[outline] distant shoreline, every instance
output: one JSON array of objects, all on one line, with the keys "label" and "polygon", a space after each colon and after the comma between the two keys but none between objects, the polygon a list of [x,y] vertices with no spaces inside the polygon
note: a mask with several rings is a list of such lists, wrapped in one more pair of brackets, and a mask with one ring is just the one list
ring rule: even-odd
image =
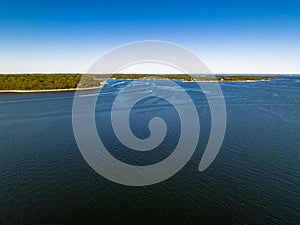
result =
[{"label": "distant shoreline", "polygon": [[114,74],[110,76],[106,74],[93,75],[71,74],[54,74],[50,75],[34,74],[24,74],[22,75],[4,75],[0,76],[0,93],[31,93],[54,92],[82,91],[86,90],[101,89],[105,83],[105,80],[142,80],[146,81],[157,80],[169,80],[185,82],[254,82],[276,80],[282,78],[278,78],[263,76],[218,76],[214,77],[206,76],[191,76],[187,74],[167,74],[163,75],[149,74]]},{"label": "distant shoreline", "polygon": [[[79,88],[55,89],[49,89],[31,90],[0,90],[0,93],[34,93],[53,92],[65,92],[78,91],[93,90],[100,89],[104,86],[101,86],[97,87]],[[176,81],[188,82],[188,83],[192,82],[199,83],[208,82],[212,82],[232,83],[234,82],[243,83],[250,82],[248,83],[254,82],[258,82],[269,81],[271,80],[226,80],[222,81],[218,80],[210,80],[204,81],[206,80],[200,81],[186,81],[178,80]],[[148,80],[143,80],[146,81],[150,81]],[[130,80],[132,79],[127,79]],[[177,80],[172,80],[175,81]]]}]

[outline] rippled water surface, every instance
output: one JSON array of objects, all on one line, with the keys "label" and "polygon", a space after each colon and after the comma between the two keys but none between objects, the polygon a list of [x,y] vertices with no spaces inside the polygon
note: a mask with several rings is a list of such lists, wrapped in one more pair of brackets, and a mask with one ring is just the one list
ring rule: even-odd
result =
[{"label": "rippled water surface", "polygon": [[[198,146],[192,158],[182,170],[168,180],[151,186],[139,187],[122,186],[107,180],[93,171],[83,159],[77,147],[72,128],[71,110],[74,92],[18,94],[0,94],[0,224],[133,224],[224,224],[283,223],[296,224],[300,222],[300,77],[289,77],[282,80],[276,80],[268,82],[238,83],[220,83],[225,98],[227,109],[227,128],[223,145],[218,156],[211,166],[203,172],[198,172],[198,165],[208,140],[210,129],[210,111],[204,94],[195,83],[178,83],[184,88],[194,101],[200,117],[201,132]],[[132,110],[131,116],[132,132],[141,139],[149,136],[148,123],[151,118],[158,116],[165,119],[168,129],[166,138],[158,149],[143,153],[138,153],[123,146],[114,135],[110,121],[110,111],[112,102],[118,92],[131,81],[114,81],[102,90],[96,106],[96,117],[97,127],[106,146],[111,149],[111,154],[118,159],[133,165],[146,165],[158,162],[171,154],[178,141],[180,125],[176,111],[168,102],[157,98],[148,98],[138,103]],[[138,90],[151,92],[151,84]],[[171,95],[180,97],[180,93],[174,91]],[[83,93],[83,97],[89,98],[89,93]],[[169,91],[173,91],[171,87],[164,87]]]}]

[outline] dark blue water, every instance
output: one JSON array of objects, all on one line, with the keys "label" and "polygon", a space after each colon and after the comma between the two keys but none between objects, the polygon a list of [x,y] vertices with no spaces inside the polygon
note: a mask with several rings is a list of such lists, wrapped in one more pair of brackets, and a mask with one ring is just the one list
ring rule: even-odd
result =
[{"label": "dark blue water", "polygon": [[[289,77],[282,80],[275,80],[268,82],[238,83],[220,83],[227,106],[227,128],[224,142],[218,156],[211,166],[203,172],[198,172],[198,165],[208,140],[210,129],[210,111],[204,95],[195,83],[180,83],[196,103],[201,123],[201,133],[198,146],[192,158],[182,170],[168,180],[151,186],[139,187],[122,186],[105,179],[92,170],[81,156],[73,136],[71,111],[74,92],[18,94],[0,94],[0,225],[19,224],[200,224],[259,224],[263,223],[292,224],[300,224],[300,77]],[[102,91],[107,93],[100,98],[96,107],[96,121],[99,130],[104,131],[101,135],[106,146],[113,146],[111,154],[120,160],[135,165],[147,165],[160,161],[170,155],[179,138],[179,130],[178,115],[172,106],[162,99],[150,98],[140,102],[133,109],[131,115],[132,130],[137,137],[144,138],[150,135],[146,127],[152,116],[159,116],[165,119],[169,129],[166,138],[159,149],[141,154],[122,146],[113,133],[110,122],[110,112],[111,102],[126,83],[112,84]]]}]

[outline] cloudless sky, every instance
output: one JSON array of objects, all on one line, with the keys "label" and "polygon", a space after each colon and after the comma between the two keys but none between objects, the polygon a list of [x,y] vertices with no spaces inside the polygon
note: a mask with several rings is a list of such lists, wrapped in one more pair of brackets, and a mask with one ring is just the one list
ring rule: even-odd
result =
[{"label": "cloudless sky", "polygon": [[215,0],[199,1],[118,1],[114,0],[110,1],[88,0],[84,1],[32,0],[27,1],[5,0],[0,0],[0,73],[45,72],[84,72],[103,54],[116,46],[130,42],[144,40],[163,40],[177,43],[193,51],[206,63],[213,73],[300,73],[300,1],[293,0],[277,1],[256,0],[224,1]]}]

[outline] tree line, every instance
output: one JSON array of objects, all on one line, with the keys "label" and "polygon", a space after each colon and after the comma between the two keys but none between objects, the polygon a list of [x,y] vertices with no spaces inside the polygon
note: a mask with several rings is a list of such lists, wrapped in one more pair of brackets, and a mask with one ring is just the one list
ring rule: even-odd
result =
[{"label": "tree line", "polygon": [[94,76],[86,76],[79,74],[48,74],[50,75],[42,74],[22,74],[20,75],[0,75],[0,90],[36,90],[59,89],[66,89],[80,87],[80,88],[93,87],[97,87],[101,85],[101,80],[96,80]]}]

